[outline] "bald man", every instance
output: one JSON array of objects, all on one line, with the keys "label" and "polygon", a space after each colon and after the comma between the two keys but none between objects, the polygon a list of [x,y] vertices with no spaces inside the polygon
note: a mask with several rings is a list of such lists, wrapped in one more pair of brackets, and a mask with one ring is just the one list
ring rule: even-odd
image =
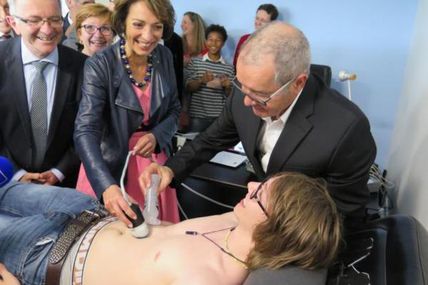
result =
[{"label": "bald man", "polygon": [[281,22],[275,21],[257,30],[248,40],[242,48],[237,64],[237,76],[233,82],[234,88],[221,115],[209,128],[190,143],[186,144],[177,154],[169,159],[164,166],[152,165],[139,177],[143,191],[149,183],[151,173],[159,173],[162,177],[161,190],[174,179],[180,182],[194,169],[203,163],[209,161],[217,152],[231,148],[241,141],[258,178],[263,179],[268,176],[281,171],[294,171],[303,173],[313,177],[322,177],[327,181],[329,190],[340,211],[351,220],[358,223],[363,218],[365,206],[369,199],[367,184],[370,168],[375,158],[376,148],[367,118],[357,106],[339,93],[325,85],[322,79],[309,73],[311,58],[308,40],[302,32],[295,27]]}]

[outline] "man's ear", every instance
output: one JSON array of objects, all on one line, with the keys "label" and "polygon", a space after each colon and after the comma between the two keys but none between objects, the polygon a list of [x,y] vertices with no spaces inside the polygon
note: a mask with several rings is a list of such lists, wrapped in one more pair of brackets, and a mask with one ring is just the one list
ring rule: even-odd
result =
[{"label": "man's ear", "polygon": [[8,15],[7,17],[6,15],[6,20],[9,25],[11,26],[14,31],[16,35],[20,35],[21,34],[15,19],[13,16]]},{"label": "man's ear", "polygon": [[305,84],[308,78],[308,74],[306,73],[301,73],[303,74],[298,75],[295,81],[296,86],[297,88],[295,89],[299,90],[304,87]]}]

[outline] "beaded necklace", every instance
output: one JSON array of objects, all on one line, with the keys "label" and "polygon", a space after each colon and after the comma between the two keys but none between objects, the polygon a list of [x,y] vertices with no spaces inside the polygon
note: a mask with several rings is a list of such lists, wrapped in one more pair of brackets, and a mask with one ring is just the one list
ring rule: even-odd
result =
[{"label": "beaded necklace", "polygon": [[130,80],[132,84],[139,88],[144,88],[151,80],[151,75],[153,66],[152,61],[152,56],[150,55],[148,56],[147,63],[146,72],[144,77],[143,82],[138,82],[134,77],[132,73],[132,71],[130,67],[129,61],[126,55],[125,46],[126,41],[122,36],[120,39],[120,52],[121,60],[124,66]]},{"label": "beaded necklace", "polygon": [[[222,229],[208,232],[200,233],[196,231],[185,231],[185,234],[190,235],[200,235],[212,243],[217,247],[223,252],[228,255],[240,265],[245,269],[247,270],[248,268],[246,262],[240,259],[230,252],[229,246],[228,243],[231,232],[236,228],[234,227],[230,227]],[[220,246],[220,245],[210,238],[207,235],[223,231],[226,231],[224,230],[228,230],[224,240],[225,246],[225,247]]]}]

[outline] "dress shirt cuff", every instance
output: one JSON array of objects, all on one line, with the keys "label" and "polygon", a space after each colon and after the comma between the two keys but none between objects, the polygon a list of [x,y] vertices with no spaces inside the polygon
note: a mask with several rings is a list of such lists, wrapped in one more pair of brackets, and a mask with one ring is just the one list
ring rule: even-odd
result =
[{"label": "dress shirt cuff", "polygon": [[23,169],[21,169],[19,170],[13,175],[12,180],[14,181],[18,181],[28,172]]},{"label": "dress shirt cuff", "polygon": [[59,170],[55,168],[53,168],[49,170],[52,171],[52,172],[56,177],[59,181],[60,182],[62,182],[63,181],[65,177],[63,173]]}]

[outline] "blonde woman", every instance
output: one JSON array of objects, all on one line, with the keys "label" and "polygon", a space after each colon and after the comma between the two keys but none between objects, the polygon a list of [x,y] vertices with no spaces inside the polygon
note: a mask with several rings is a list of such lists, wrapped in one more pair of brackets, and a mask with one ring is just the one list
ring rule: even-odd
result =
[{"label": "blonde woman", "polygon": [[112,27],[112,12],[105,6],[101,4],[89,4],[82,6],[76,16],[77,37],[79,42],[82,46],[82,53],[88,56],[91,56],[97,52],[111,45],[115,34]]},{"label": "blonde woman", "polygon": [[195,56],[202,55],[207,51],[205,44],[205,25],[203,20],[201,16],[194,12],[189,11],[184,14],[182,21],[181,26],[183,32],[182,37],[183,43],[184,63],[184,67],[189,63],[191,58]]}]

